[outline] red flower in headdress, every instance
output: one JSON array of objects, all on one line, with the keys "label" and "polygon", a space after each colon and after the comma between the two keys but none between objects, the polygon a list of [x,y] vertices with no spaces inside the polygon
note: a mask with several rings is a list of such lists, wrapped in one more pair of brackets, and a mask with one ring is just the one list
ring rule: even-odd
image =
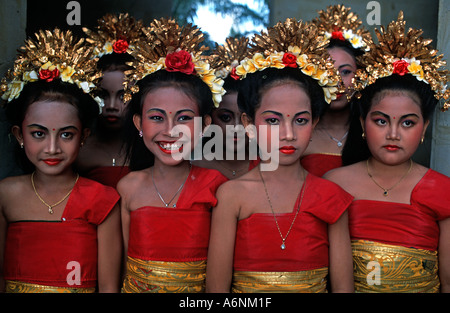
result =
[{"label": "red flower in headdress", "polygon": [[294,54],[287,52],[283,54],[282,63],[287,67],[297,68],[297,58]]},{"label": "red flower in headdress", "polygon": [[113,51],[116,53],[125,53],[127,50],[129,45],[127,41],[123,39],[120,39],[116,41],[113,46]]},{"label": "red flower in headdress", "polygon": [[172,53],[167,54],[165,62],[167,72],[174,72],[178,71],[190,75],[195,73],[195,66],[192,61],[192,57],[190,53],[184,50],[180,50]]},{"label": "red flower in headdress", "polygon": [[331,39],[335,39],[343,41],[345,41],[345,39],[343,35],[343,32],[341,31],[333,31],[331,35]]},{"label": "red flower in headdress", "polygon": [[60,71],[56,68],[54,70],[42,69],[40,70],[38,75],[39,77],[39,79],[44,80],[48,82],[50,82],[52,81],[60,75]]},{"label": "red flower in headdress", "polygon": [[394,68],[393,69],[393,73],[402,76],[408,73],[409,72],[408,69],[409,63],[404,60],[398,60],[393,63]]},{"label": "red flower in headdress", "polygon": [[235,67],[231,70],[230,75],[234,80],[239,80],[240,78],[240,76],[236,74],[236,67]]}]

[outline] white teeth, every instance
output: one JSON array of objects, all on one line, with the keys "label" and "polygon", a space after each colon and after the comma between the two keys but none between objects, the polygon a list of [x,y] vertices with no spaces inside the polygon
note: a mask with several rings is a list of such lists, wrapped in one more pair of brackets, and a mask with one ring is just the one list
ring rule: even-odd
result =
[{"label": "white teeth", "polygon": [[173,143],[172,144],[170,143],[164,143],[166,144],[160,143],[160,147],[166,150],[175,151],[180,149],[181,147],[181,145]]}]

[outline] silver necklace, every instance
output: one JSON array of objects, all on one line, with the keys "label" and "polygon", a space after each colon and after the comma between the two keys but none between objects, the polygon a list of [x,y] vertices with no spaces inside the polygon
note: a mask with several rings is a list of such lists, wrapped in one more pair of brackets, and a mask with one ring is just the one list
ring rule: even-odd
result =
[{"label": "silver necklace", "polygon": [[330,138],[331,139],[336,142],[338,147],[342,147],[343,145],[342,141],[347,137],[348,133],[348,131],[346,132],[340,140],[332,136],[328,131],[324,129],[324,130],[328,135]]},{"label": "silver necklace", "polygon": [[[191,166],[190,164],[188,174],[186,178],[180,186],[169,202],[166,202],[159,191],[155,183],[154,179],[153,170],[153,166],[151,169],[151,176],[154,187],[160,199],[164,204],[166,208],[167,208],[184,186],[190,174]],[[172,208],[176,208],[176,204],[173,204]]]},{"label": "silver necklace", "polygon": [[285,242],[293,226],[299,212],[302,202],[304,194],[306,187],[306,183],[305,174],[303,170],[304,185],[302,188],[301,198],[295,215],[286,235],[286,236],[283,237],[281,230],[277,221],[277,220],[267,189],[266,184],[263,178],[260,167],[259,169],[259,173],[264,187],[265,193],[275,221],[278,231],[282,240],[282,243],[280,247],[283,250],[287,249],[286,248]]}]

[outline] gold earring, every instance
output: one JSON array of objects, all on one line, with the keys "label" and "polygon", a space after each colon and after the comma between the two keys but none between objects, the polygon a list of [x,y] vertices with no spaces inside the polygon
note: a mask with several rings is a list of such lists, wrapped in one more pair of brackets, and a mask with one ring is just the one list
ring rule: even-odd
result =
[{"label": "gold earring", "polygon": [[24,143],[22,143],[24,142],[20,143],[20,148],[23,149],[24,147]]},{"label": "gold earring", "polygon": [[420,143],[423,144],[424,142],[424,136],[422,136],[421,139]]},{"label": "gold earring", "polygon": [[364,130],[361,136],[363,140],[364,139],[365,141],[366,137]]}]

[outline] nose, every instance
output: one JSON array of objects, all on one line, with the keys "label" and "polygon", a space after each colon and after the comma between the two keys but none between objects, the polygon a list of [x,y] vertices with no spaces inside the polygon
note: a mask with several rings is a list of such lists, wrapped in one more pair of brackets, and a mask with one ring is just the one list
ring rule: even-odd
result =
[{"label": "nose", "polygon": [[51,134],[48,138],[46,149],[46,153],[51,155],[60,153],[61,151],[59,144],[58,136],[55,134]]},{"label": "nose", "polygon": [[280,135],[280,139],[283,140],[290,141],[295,140],[294,132],[292,124],[290,122],[286,121],[286,122],[281,124],[279,128]]},{"label": "nose", "polygon": [[386,139],[389,140],[400,140],[400,136],[399,129],[398,125],[392,124],[389,127],[388,131],[386,135]]},{"label": "nose", "polygon": [[108,111],[119,111],[119,100],[115,98],[117,97],[111,96],[110,96],[104,101],[105,105],[104,108]]}]

